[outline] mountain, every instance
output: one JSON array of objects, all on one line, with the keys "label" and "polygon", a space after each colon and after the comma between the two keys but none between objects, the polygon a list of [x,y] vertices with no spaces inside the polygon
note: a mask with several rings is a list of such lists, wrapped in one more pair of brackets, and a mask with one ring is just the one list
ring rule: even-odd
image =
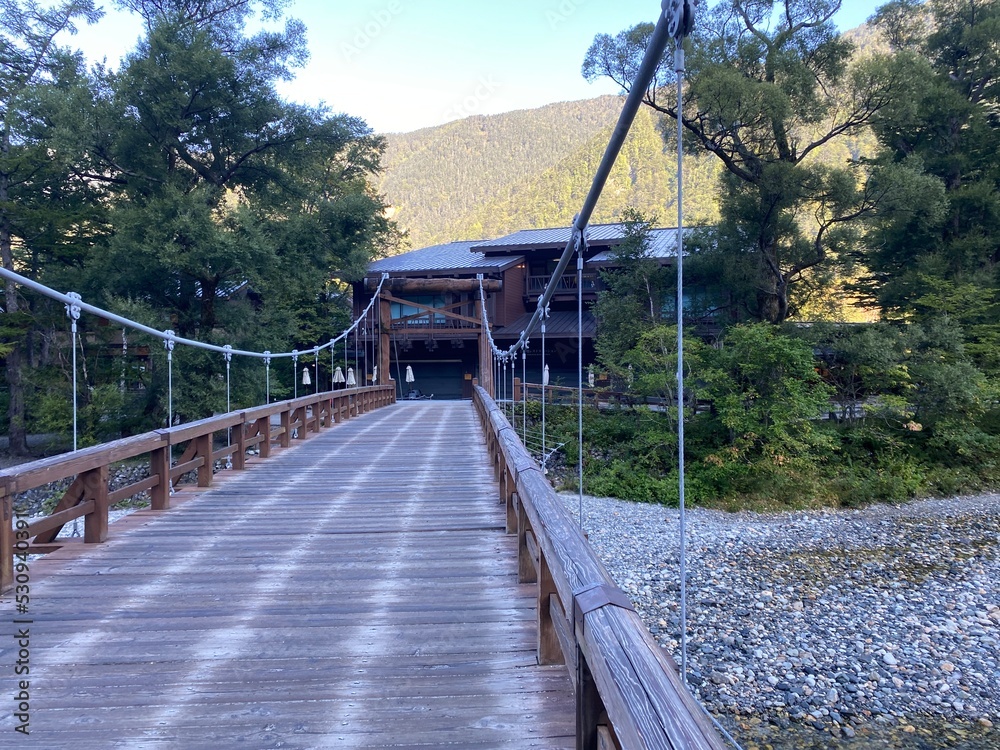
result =
[{"label": "mountain", "polygon": [[[594,99],[553,104],[536,109],[486,116],[476,116],[410,133],[389,135],[382,180],[378,187],[392,207],[393,217],[408,233],[411,248],[458,240],[491,238],[527,228],[569,225],[580,208],[622,108],[623,98],[606,96]],[[676,153],[665,151],[656,113],[643,106],[639,112],[595,212],[592,223],[617,221],[623,208],[631,205],[667,227],[676,224]],[[685,158],[685,223],[712,223],[718,215],[714,197],[718,161],[706,156]]]}]

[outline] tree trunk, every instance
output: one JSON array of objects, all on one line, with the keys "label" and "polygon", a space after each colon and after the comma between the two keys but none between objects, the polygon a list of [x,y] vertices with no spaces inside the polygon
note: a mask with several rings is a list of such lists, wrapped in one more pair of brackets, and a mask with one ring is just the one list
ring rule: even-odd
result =
[{"label": "tree trunk", "polygon": [[[9,396],[8,415],[8,426],[9,450],[14,455],[23,456],[28,454],[23,379],[23,341],[15,341],[13,350],[6,356],[6,378]],[[7,208],[9,201],[9,177],[6,172],[0,171],[0,256],[5,269],[14,271],[12,244],[12,233]],[[10,280],[5,280],[4,290],[5,294],[4,305],[5,313],[12,314],[19,312],[16,284]],[[10,150],[9,132],[5,127],[0,142],[4,165]]]}]

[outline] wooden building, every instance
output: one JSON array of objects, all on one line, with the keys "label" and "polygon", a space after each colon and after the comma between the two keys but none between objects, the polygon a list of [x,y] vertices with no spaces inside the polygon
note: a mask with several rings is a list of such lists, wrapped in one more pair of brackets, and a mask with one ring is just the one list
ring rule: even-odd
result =
[{"label": "wooden building", "polygon": [[[365,310],[384,273],[390,277],[382,287],[379,330],[362,333],[365,351],[382,353],[372,355],[374,361],[381,362],[379,382],[386,373],[400,384],[400,397],[405,398],[411,390],[438,398],[470,398],[473,377],[492,384],[492,374],[479,365],[485,354],[478,277],[481,273],[486,293],[486,313],[494,340],[503,349],[514,343],[530,319],[572,232],[569,227],[520,231],[494,240],[456,242],[423,248],[371,263],[366,278],[354,285],[355,314]],[[550,315],[546,327],[546,358],[552,384],[574,385],[577,381],[578,343],[577,283],[574,263],[559,283],[550,304]],[[589,310],[600,288],[599,269],[614,265],[614,249],[624,241],[624,224],[590,225],[583,280],[584,317],[583,328],[585,366],[593,362],[596,322]],[[671,265],[676,255],[676,229],[652,229],[649,256]],[[541,382],[541,331],[531,333],[527,364],[527,382]],[[415,375],[413,384],[404,382],[407,365]],[[370,377],[374,367],[365,367]]]}]

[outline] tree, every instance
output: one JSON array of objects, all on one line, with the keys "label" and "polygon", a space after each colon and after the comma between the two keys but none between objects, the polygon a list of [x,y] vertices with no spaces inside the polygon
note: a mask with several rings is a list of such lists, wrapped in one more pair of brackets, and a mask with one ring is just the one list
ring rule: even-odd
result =
[{"label": "tree", "polygon": [[[116,235],[90,268],[93,289],[148,302],[162,315],[162,324],[187,337],[259,349],[273,344],[283,349],[292,341],[301,349],[324,343],[338,331],[332,309],[342,302],[336,281],[361,274],[368,261],[396,240],[395,226],[385,218],[386,205],[368,184],[378,170],[384,143],[360,119],[285,102],[274,89],[305,58],[303,30],[297,22],[287,22],[284,32],[245,35],[245,24],[256,6],[276,15],[285,2],[212,2],[127,2],[147,19],[148,33],[117,74],[104,74],[102,104],[123,123],[106,142],[95,138],[107,171],[123,184],[122,198],[112,206]],[[216,360],[192,357],[187,366],[206,376],[219,365]],[[189,415],[209,410],[210,394],[192,394]],[[234,291],[252,289],[252,297]]]},{"label": "tree", "polygon": [[[67,92],[81,81],[81,59],[56,45],[54,39],[62,31],[74,31],[76,21],[95,22],[101,15],[91,0],[67,0],[49,8],[34,1],[18,2],[0,0],[0,207],[0,256],[5,269],[32,273],[40,252],[69,252],[89,243],[93,225],[84,215],[89,200],[80,197],[92,189],[70,166],[77,155],[64,153],[54,133],[61,126],[56,116],[73,98]],[[8,432],[11,453],[27,454],[24,371],[27,364],[25,346],[31,323],[30,311],[18,295],[16,285],[8,280],[4,286],[4,319],[0,326],[11,339],[5,361],[8,392]]]},{"label": "tree", "polygon": [[966,328],[970,351],[982,368],[1000,373],[1000,192],[1000,64],[995,44],[1000,35],[1000,2],[996,0],[930,0],[922,4],[907,0],[898,0],[881,7],[873,20],[894,48],[907,73],[898,97],[873,120],[875,131],[886,152],[880,170],[889,175],[910,164],[922,172],[922,188],[886,205],[874,214],[872,239],[857,258],[870,271],[860,287],[890,317],[915,316],[917,320],[933,320],[945,314]]},{"label": "tree", "polygon": [[[817,271],[829,266],[845,242],[848,228],[884,199],[884,192],[860,160],[846,165],[827,165],[817,159],[817,151],[833,140],[859,133],[890,102],[896,71],[887,58],[874,56],[852,62],[853,45],[838,35],[831,20],[840,7],[840,0],[728,0],[711,9],[692,37],[687,62],[688,80],[681,113],[677,112],[676,80],[671,59],[665,58],[643,98],[645,104],[675,121],[679,116],[694,147],[715,155],[724,167],[717,246],[739,270],[732,280],[744,279],[743,303],[751,317],[778,323],[796,314],[795,289]],[[591,80],[606,75],[628,91],[653,28],[640,24],[615,36],[597,35],[583,63],[583,75]]]},{"label": "tree", "polygon": [[698,377],[702,382],[702,395],[714,403],[711,418],[725,432],[725,448],[716,455],[722,460],[740,463],[752,463],[762,458],[779,464],[799,458],[815,459],[815,449],[829,442],[816,425],[816,420],[828,411],[830,391],[816,372],[812,348],[804,342],[781,333],[776,327],[764,324],[734,326],[728,330],[719,347],[703,352],[704,365]]},{"label": "tree", "polygon": [[599,363],[621,383],[627,378],[628,354],[637,344],[643,332],[659,324],[663,316],[664,304],[671,282],[668,270],[650,255],[649,232],[655,220],[646,218],[635,209],[627,208],[623,213],[624,241],[614,249],[614,267],[600,272],[604,288],[597,296],[594,312],[599,324],[595,347]]}]

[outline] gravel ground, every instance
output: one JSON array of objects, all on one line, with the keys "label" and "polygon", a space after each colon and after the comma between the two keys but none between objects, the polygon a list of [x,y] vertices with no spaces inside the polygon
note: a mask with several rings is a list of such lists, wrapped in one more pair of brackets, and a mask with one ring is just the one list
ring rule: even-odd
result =
[{"label": "gravel ground", "polygon": [[[746,746],[798,747],[927,747],[1000,748],[1000,647],[1000,494],[852,510],[801,511],[782,514],[727,513],[695,508],[687,513],[689,680],[702,702],[731,727]],[[679,512],[674,508],[587,497],[584,503],[584,526],[595,549],[621,587],[629,594],[655,638],[679,660]],[[578,511],[578,495],[563,495],[572,514]]]}]

